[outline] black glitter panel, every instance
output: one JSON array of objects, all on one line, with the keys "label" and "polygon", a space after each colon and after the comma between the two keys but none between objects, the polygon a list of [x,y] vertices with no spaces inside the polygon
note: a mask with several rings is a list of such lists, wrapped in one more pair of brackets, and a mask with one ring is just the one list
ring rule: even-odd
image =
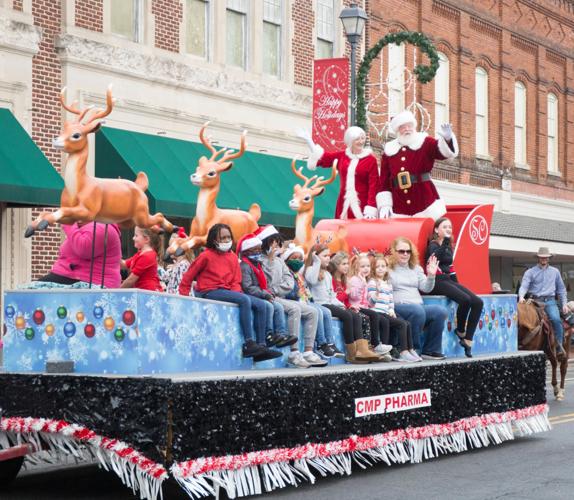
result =
[{"label": "black glitter panel", "polygon": [[[217,456],[277,448],[292,447],[309,443],[323,443],[347,438],[352,435],[368,436],[402,428],[452,422],[467,417],[524,408],[545,403],[545,355],[536,353],[495,359],[437,363],[393,369],[350,371],[311,376],[299,376],[174,383],[172,388],[174,437],[173,450],[174,461],[183,461],[204,456]],[[355,418],[354,398],[404,392],[427,388],[431,390],[432,407]]]}]

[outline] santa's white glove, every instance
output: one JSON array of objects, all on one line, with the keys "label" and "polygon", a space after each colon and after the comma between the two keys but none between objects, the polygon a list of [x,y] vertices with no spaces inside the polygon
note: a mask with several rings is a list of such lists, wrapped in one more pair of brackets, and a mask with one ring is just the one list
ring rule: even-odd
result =
[{"label": "santa's white glove", "polygon": [[317,166],[317,163],[324,154],[324,149],[320,146],[314,143],[310,134],[308,130],[304,129],[298,129],[296,132],[297,136],[305,140],[307,144],[310,151],[309,157],[307,161],[307,168],[310,170],[316,170]]},{"label": "santa's white glove", "polygon": [[444,138],[444,140],[448,142],[452,140],[453,134],[452,130],[452,126],[450,123],[446,123],[441,125],[438,131],[438,134]]},{"label": "santa's white glove", "polygon": [[376,207],[368,206],[368,205],[364,207],[363,214],[363,218],[367,220],[375,220],[377,217],[377,209]]},{"label": "santa's white glove", "polygon": [[312,139],[311,135],[307,129],[301,128],[296,130],[296,135],[304,140],[307,144],[310,151],[312,152],[315,146],[315,145]]},{"label": "santa's white glove", "polygon": [[385,219],[393,217],[393,213],[392,206],[393,208],[392,194],[390,191],[382,191],[377,194],[376,198],[378,213],[380,219]]}]

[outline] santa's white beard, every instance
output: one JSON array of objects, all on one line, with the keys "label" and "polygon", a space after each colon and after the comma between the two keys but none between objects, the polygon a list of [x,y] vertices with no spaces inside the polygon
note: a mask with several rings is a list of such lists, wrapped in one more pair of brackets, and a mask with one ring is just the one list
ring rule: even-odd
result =
[{"label": "santa's white beard", "polygon": [[397,139],[399,143],[403,146],[409,146],[414,142],[417,137],[417,133],[413,132],[412,134],[398,134]]}]

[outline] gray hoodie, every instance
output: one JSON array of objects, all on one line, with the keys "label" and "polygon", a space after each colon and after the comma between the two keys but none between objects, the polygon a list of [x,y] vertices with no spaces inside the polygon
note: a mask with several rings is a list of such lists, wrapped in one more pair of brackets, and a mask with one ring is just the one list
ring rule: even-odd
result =
[{"label": "gray hoodie", "polygon": [[313,264],[305,270],[305,279],[309,286],[314,302],[321,305],[326,304],[340,307],[344,307],[343,303],[337,299],[336,294],[333,288],[333,283],[331,274],[325,270],[323,279],[319,281],[319,276],[321,268],[321,261],[317,255],[313,255]]},{"label": "gray hoodie", "polygon": [[292,290],[294,286],[294,278],[286,265],[282,259],[278,257],[274,257],[271,261],[268,256],[264,256],[262,263],[262,267],[267,279],[268,288],[275,296],[285,298]]}]

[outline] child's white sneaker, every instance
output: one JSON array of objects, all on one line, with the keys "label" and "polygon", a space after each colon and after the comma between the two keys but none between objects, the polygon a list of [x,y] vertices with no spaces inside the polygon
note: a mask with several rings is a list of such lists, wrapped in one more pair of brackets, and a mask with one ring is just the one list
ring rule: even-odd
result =
[{"label": "child's white sneaker", "polygon": [[423,358],[419,356],[417,352],[413,349],[412,349],[408,351],[410,352],[409,353],[414,360],[415,361],[419,362],[423,361]]},{"label": "child's white sneaker", "polygon": [[409,352],[405,352],[400,354],[397,360],[400,362],[412,363],[416,361],[410,354]]},{"label": "child's white sneaker", "polygon": [[392,346],[380,343],[378,345],[373,348],[373,351],[380,355],[383,355],[388,353],[392,350]]},{"label": "child's white sneaker", "polygon": [[300,351],[291,351],[289,355],[287,360],[289,365],[296,368],[308,368],[312,365],[306,361]]},{"label": "child's white sneaker", "polygon": [[322,367],[327,365],[328,361],[323,359],[318,355],[312,351],[307,351],[302,354],[302,355],[305,361],[311,366],[318,367]]}]

